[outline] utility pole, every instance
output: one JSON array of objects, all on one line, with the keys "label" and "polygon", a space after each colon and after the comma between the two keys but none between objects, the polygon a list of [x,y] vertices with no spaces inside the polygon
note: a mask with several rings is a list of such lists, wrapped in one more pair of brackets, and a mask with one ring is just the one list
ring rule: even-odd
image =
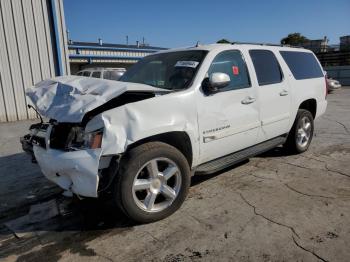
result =
[{"label": "utility pole", "polygon": [[126,35],[126,45],[128,45],[129,39],[128,40],[128,35]]},{"label": "utility pole", "polygon": [[68,43],[71,44],[72,42],[72,40],[70,38],[70,32],[67,28],[66,32]]}]

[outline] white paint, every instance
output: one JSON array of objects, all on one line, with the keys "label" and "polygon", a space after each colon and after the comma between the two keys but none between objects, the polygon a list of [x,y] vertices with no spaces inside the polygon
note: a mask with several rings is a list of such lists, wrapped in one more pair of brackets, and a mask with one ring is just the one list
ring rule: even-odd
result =
[{"label": "white paint", "polygon": [[[148,137],[174,131],[185,132],[190,139],[193,153],[192,168],[211,160],[251,146],[271,138],[287,133],[293,124],[299,105],[307,99],[312,98],[317,100],[317,117],[324,113],[327,105],[325,98],[325,80],[321,78],[304,80],[295,80],[284,61],[279,54],[280,50],[311,52],[306,50],[281,47],[242,45],[218,45],[213,45],[182,49],[177,51],[192,50],[207,50],[208,54],[202,63],[191,86],[186,90],[168,93],[108,110],[96,116],[87,123],[85,132],[90,132],[104,127],[104,131],[101,149],[95,150],[83,150],[70,152],[34,147],[35,154],[43,172],[48,178],[66,190],[70,190],[80,195],[96,197],[99,178],[98,169],[101,156],[123,154],[129,145]],[[60,122],[80,122],[86,113],[127,91],[140,91],[155,92],[164,90],[146,85],[111,81],[80,77],[65,77],[43,82],[30,90],[28,94],[38,109],[44,116],[56,119]],[[201,85],[215,56],[224,50],[240,50],[246,61],[251,81],[251,87],[212,94],[208,96],[203,93]],[[249,55],[249,49],[261,49],[270,50],[276,55],[284,75],[284,79],[280,84],[258,86],[252,62]]]},{"label": "white paint", "polygon": [[127,91],[145,91],[154,92],[167,91],[162,89],[156,88],[146,85],[120,82],[116,81],[96,79],[79,76],[64,76],[43,81],[28,89],[26,93],[35,105],[37,109],[43,116],[54,119],[60,122],[64,122],[77,123],[82,121],[84,115],[88,112],[92,110]]},{"label": "white paint", "polygon": [[67,152],[53,149],[44,149],[38,146],[34,146],[33,149],[37,160],[43,174],[50,180],[58,185],[62,188],[73,192],[79,195],[90,197],[97,197],[97,191],[99,179],[98,172],[99,160],[101,156],[101,149],[93,150],[84,150]]}]

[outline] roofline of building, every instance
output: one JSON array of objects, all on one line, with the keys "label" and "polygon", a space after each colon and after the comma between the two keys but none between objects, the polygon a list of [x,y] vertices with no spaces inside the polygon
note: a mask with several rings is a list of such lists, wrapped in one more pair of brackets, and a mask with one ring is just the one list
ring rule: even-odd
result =
[{"label": "roofline of building", "polygon": [[148,52],[152,51],[154,52],[162,50],[166,50],[167,48],[151,46],[139,45],[140,46],[134,45],[115,44],[105,43],[102,44],[90,42],[71,42],[69,43],[68,44],[68,48],[73,49],[89,49],[110,50],[122,50],[129,51],[127,50],[134,51],[143,51]]},{"label": "roofline of building", "polygon": [[70,54],[69,57],[71,59],[89,59],[106,60],[139,60],[143,58],[143,57],[122,56],[102,55],[96,55],[92,54],[88,55],[76,54]]},{"label": "roofline of building", "polygon": [[152,53],[165,50],[167,49],[155,49],[137,48],[129,48],[113,47],[95,46],[74,45],[68,45],[68,49],[73,50],[77,49],[82,50],[102,50],[109,51],[124,51],[129,52],[127,51],[134,52],[143,52]]}]

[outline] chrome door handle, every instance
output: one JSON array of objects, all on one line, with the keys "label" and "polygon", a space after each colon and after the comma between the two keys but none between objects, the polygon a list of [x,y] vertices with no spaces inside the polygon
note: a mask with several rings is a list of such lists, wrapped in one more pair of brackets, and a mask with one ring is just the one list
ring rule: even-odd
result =
[{"label": "chrome door handle", "polygon": [[288,91],[286,90],[284,90],[280,92],[279,95],[282,96],[287,96],[288,95]]},{"label": "chrome door handle", "polygon": [[256,99],[253,97],[249,97],[251,96],[247,97],[243,100],[240,102],[243,104],[250,104],[254,102],[255,102]]}]

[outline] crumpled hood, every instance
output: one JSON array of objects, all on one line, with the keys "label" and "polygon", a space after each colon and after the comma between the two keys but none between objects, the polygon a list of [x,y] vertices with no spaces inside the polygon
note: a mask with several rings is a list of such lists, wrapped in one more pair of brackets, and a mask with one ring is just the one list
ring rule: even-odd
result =
[{"label": "crumpled hood", "polygon": [[41,115],[61,122],[80,123],[86,113],[104,104],[110,100],[118,96],[127,91],[158,92],[169,92],[168,90],[157,88],[143,84],[131,83],[100,79],[77,76],[63,76],[40,82],[34,86],[27,89],[26,94],[31,100]]}]

